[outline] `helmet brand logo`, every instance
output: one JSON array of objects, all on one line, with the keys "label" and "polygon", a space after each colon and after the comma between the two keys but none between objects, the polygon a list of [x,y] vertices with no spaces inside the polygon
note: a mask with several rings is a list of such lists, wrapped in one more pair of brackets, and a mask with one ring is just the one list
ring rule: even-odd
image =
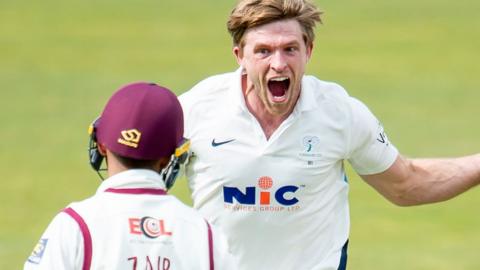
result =
[{"label": "helmet brand logo", "polygon": [[129,129],[131,130],[127,130],[121,131],[121,137],[123,138],[120,138],[116,141],[119,143],[130,147],[137,148],[141,137],[141,132],[140,132],[136,129]]}]

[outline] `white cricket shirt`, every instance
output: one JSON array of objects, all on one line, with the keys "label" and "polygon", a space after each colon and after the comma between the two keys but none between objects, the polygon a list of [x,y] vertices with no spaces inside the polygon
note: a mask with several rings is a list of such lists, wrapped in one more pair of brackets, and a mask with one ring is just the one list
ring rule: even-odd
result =
[{"label": "white cricket shirt", "polygon": [[301,269],[330,270],[343,269],[346,247],[349,231],[348,182],[344,170],[344,160],[348,160],[357,173],[365,175],[382,172],[392,165],[398,154],[397,150],[388,140],[380,123],[362,103],[351,97],[337,84],[321,81],[311,76],[304,76],[300,98],[293,112],[267,140],[257,120],[247,109],[241,89],[241,71],[214,76],[206,79],[180,97],[185,116],[185,136],[191,139],[191,148],[194,155],[186,169],[195,207],[214,224],[219,225],[226,233],[233,254],[239,258],[239,269]]},{"label": "white cricket shirt", "polygon": [[172,196],[165,193],[165,187],[159,174],[150,170],[129,170],[110,177],[102,183],[95,195],[88,199],[71,204],[54,218],[25,264],[24,269],[66,269],[70,270],[79,269],[134,269],[168,270],[181,269],[187,270],[196,269],[208,270],[217,269],[234,269],[225,239],[221,232],[212,227],[194,210],[188,207]]}]

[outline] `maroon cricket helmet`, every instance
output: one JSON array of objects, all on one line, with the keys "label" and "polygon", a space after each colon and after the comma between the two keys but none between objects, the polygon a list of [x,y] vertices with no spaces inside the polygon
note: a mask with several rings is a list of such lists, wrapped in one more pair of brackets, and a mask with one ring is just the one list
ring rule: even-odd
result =
[{"label": "maroon cricket helmet", "polygon": [[184,130],[183,113],[181,106],[175,94],[168,89],[152,83],[139,82],[126,85],[116,91],[107,103],[103,112],[95,126],[97,139],[98,143],[104,144],[106,148],[118,155],[125,157],[142,160],[156,160],[164,157],[168,157],[175,153],[175,149],[184,141],[183,134]]}]

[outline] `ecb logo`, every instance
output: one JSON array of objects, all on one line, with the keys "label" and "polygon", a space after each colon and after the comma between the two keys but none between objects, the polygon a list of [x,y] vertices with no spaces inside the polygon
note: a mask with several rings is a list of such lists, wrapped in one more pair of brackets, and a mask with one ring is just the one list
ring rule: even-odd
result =
[{"label": "ecb logo", "polygon": [[[258,187],[262,190],[258,192],[259,198],[259,205],[270,205],[272,194],[275,200],[275,201],[284,206],[291,206],[297,204],[298,200],[293,194],[298,190],[298,186],[289,185],[283,186],[278,189],[274,191],[269,191],[273,185],[272,177],[264,176],[258,180]],[[231,187],[223,186],[224,202],[233,204],[234,200],[240,204],[251,205],[255,205],[257,202],[257,188],[254,186],[247,186],[244,191],[241,190],[235,187]]]},{"label": "ecb logo", "polygon": [[156,238],[160,236],[169,236],[173,235],[171,231],[167,231],[165,227],[164,220],[160,219],[156,219],[151,217],[144,217],[142,218],[129,218],[128,222],[130,231],[131,235],[132,234],[144,235],[149,238]]}]

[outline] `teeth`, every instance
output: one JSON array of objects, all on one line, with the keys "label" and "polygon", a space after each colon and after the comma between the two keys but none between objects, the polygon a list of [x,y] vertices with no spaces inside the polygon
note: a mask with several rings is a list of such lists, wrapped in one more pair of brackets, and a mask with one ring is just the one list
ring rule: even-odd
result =
[{"label": "teeth", "polygon": [[274,78],[271,78],[270,81],[281,81],[288,80],[288,77],[278,77]]}]

